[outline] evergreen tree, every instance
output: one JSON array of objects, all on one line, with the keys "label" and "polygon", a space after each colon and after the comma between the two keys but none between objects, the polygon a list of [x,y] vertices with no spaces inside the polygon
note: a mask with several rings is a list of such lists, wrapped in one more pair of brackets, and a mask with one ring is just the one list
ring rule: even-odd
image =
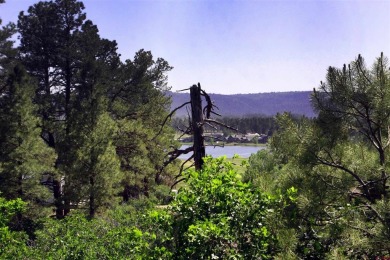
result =
[{"label": "evergreen tree", "polygon": [[48,188],[41,184],[43,174],[53,171],[54,162],[56,157],[54,151],[47,146],[40,137],[41,130],[39,126],[40,121],[36,114],[37,109],[30,98],[33,96],[33,84],[22,67],[19,65],[14,68],[14,72],[10,75],[8,81],[9,89],[0,99],[1,108],[0,119],[0,190],[5,198],[10,199],[20,198],[29,203],[30,214],[35,214],[39,215],[39,211],[35,211],[36,206],[49,202],[50,197],[48,192]]},{"label": "evergreen tree", "polygon": [[299,241],[296,249],[299,257],[314,258],[335,257],[342,255],[348,258],[355,258],[359,257],[372,258],[379,255],[387,255],[390,249],[389,202],[388,180],[389,164],[389,119],[390,111],[388,105],[390,94],[390,73],[387,60],[382,54],[369,70],[365,65],[360,55],[355,61],[341,69],[330,67],[327,74],[327,79],[313,95],[313,104],[320,114],[315,121],[304,119],[298,123],[293,121],[288,115],[278,116],[279,131],[272,139],[271,146],[272,152],[282,164],[283,170],[279,171],[278,183],[283,187],[297,187],[299,192],[298,217],[288,223],[296,227]]},{"label": "evergreen tree", "polygon": [[120,172],[119,166],[120,166],[112,140],[116,133],[116,124],[107,113],[94,115],[91,124],[85,124],[73,130],[71,135],[77,143],[72,147],[71,158],[71,163],[68,167],[65,181],[67,184],[65,188],[65,194],[71,202],[78,203],[87,201],[90,217],[94,216],[98,208],[113,205],[114,197],[118,192]]},{"label": "evergreen tree", "polygon": [[164,120],[167,115],[170,104],[170,98],[165,95],[168,89],[166,73],[173,68],[163,59],[159,58],[155,61],[150,51],[140,50],[135,55],[134,60],[127,60],[122,67],[122,74],[121,83],[110,89],[109,96],[110,96],[109,103],[110,113],[117,119],[120,126],[119,135],[115,142],[118,154],[121,159],[121,167],[124,173],[122,184],[124,188],[123,197],[125,201],[132,197],[137,197],[141,195],[148,195],[154,184],[160,184],[164,180],[169,182],[170,176],[169,170],[162,170],[165,154],[169,147],[173,145],[173,137],[174,133],[171,127],[165,126],[161,127]]},{"label": "evergreen tree", "polygon": [[[13,46],[13,42],[10,38],[15,32],[15,25],[11,23],[0,28],[0,95],[6,90],[7,86],[7,77],[9,72],[15,64],[16,49]],[[2,25],[2,21],[0,16],[0,26]],[[0,4],[4,3],[6,1],[0,1]]]},{"label": "evergreen tree", "polygon": [[74,78],[77,73],[76,68],[76,62],[77,47],[75,34],[84,22],[86,16],[83,12],[84,7],[83,3],[75,0],[58,0],[47,2],[39,2],[28,9],[28,14],[20,13],[18,24],[18,30],[21,36],[20,50],[22,55],[22,60],[30,74],[37,78],[39,83],[36,93],[37,95],[36,100],[40,107],[40,112],[44,120],[44,129],[47,133],[45,136],[50,146],[55,147],[55,125],[53,125],[59,118],[67,120],[70,113],[71,93],[74,88]]},{"label": "evergreen tree", "polygon": [[[75,168],[79,161],[83,161],[87,158],[100,157],[92,154],[94,149],[86,150],[83,145],[90,147],[91,140],[85,137],[88,131],[110,133],[105,145],[109,147],[113,136],[112,144],[121,160],[121,169],[126,173],[122,181],[124,186],[137,182],[146,195],[154,181],[160,182],[169,174],[167,170],[163,170],[164,152],[172,144],[173,131],[168,127],[163,127],[161,134],[157,136],[169,108],[170,100],[165,94],[167,87],[167,72],[172,69],[166,61],[160,58],[154,60],[150,52],[142,50],[136,53],[134,60],[121,63],[117,50],[116,42],[100,38],[97,27],[83,14],[84,4],[75,0],[58,0],[49,2],[40,2],[30,7],[27,14],[21,13],[19,17],[18,28],[21,35],[21,56],[29,72],[38,79],[39,86],[36,90],[36,99],[43,122],[43,137],[48,144],[56,149],[58,156],[56,167],[65,179],[63,190],[59,189],[61,181],[56,179],[53,186],[57,209],[57,216],[61,217],[69,211],[71,204],[86,200],[86,190],[90,183],[85,181],[85,176],[90,176],[91,168]],[[101,128],[101,120],[120,127],[120,135],[110,135],[117,130],[107,131]],[[80,158],[80,150],[90,155],[85,154]]]},{"label": "evergreen tree", "polygon": [[57,216],[61,217],[69,211],[72,198],[79,202],[83,187],[73,190],[69,187],[77,186],[73,182],[80,184],[79,178],[83,178],[84,172],[73,173],[73,164],[80,158],[75,157],[82,141],[76,133],[85,134],[85,129],[93,130],[100,115],[105,111],[101,106],[98,111],[93,110],[98,108],[94,106],[85,107],[85,104],[94,102],[106,95],[110,80],[115,76],[115,71],[120,63],[115,41],[110,41],[100,38],[97,28],[91,21],[86,21],[86,16],[83,12],[84,4],[75,0],[58,0],[53,2],[40,2],[30,7],[27,14],[20,13],[18,26],[21,37],[21,45],[22,59],[31,74],[38,78],[39,86],[36,91],[36,100],[40,107],[40,114],[43,119],[43,138],[51,147],[55,147],[58,154],[57,169],[61,169],[65,184],[61,185],[60,179],[54,180],[54,192],[57,203]]},{"label": "evergreen tree", "polygon": [[119,60],[116,51],[116,43],[100,38],[97,27],[88,20],[75,35],[77,44],[80,51],[78,59],[78,73],[75,78],[76,86],[72,94],[72,111],[68,120],[69,133],[65,136],[63,146],[67,151],[63,153],[63,170],[66,175],[65,182],[65,199],[74,203],[87,200],[89,205],[89,213],[92,218],[99,207],[113,204],[113,196],[116,192],[113,186],[118,186],[119,178],[119,162],[112,141],[116,133],[116,124],[111,118],[107,111],[107,104],[106,97],[109,86],[110,72],[111,66],[115,67]]},{"label": "evergreen tree", "polygon": [[[55,148],[58,154],[58,159],[56,163],[56,168],[59,169],[66,152],[68,148],[64,147],[65,139],[69,133],[70,95],[74,81],[73,76],[76,75],[74,53],[78,53],[74,43],[74,34],[85,19],[85,14],[81,11],[85,8],[82,3],[72,0],[59,0],[54,2],[39,2],[30,7],[27,14],[20,12],[18,23],[18,31],[21,35],[20,42],[20,46],[21,60],[26,67],[28,72],[38,80],[38,86],[35,91],[35,100],[39,107],[39,114],[42,119],[42,137],[47,142],[50,147]],[[53,179],[53,192],[56,202],[56,211],[57,217],[61,218],[64,214],[63,196],[61,176]]]}]

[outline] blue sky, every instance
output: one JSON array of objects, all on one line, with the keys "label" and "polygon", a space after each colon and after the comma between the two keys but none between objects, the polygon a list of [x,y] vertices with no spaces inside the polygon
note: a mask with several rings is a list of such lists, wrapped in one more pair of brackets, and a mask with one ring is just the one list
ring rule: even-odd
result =
[{"label": "blue sky", "polygon": [[[187,88],[198,81],[207,92],[227,94],[313,90],[325,77],[328,66],[340,67],[356,58],[360,52],[369,66],[382,51],[390,58],[390,0],[366,0],[362,1],[350,0],[309,1],[297,0],[274,1],[256,0],[237,1],[231,0],[141,0],[84,0],[86,16],[97,24],[102,37],[117,41],[123,59],[133,58],[135,52],[142,48],[152,51],[154,56],[166,59],[174,68],[169,74],[169,85],[175,90]],[[37,1],[29,0],[6,0],[6,3],[0,6],[0,16],[4,23],[17,20],[18,13]]]}]

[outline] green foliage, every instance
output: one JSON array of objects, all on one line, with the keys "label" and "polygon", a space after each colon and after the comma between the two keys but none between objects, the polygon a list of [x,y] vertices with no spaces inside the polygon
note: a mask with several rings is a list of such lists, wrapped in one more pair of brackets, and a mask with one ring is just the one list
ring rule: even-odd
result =
[{"label": "green foliage", "polygon": [[[223,158],[215,159],[209,157],[205,159],[204,169],[200,172],[192,171],[188,173],[188,189],[182,189],[169,208],[160,208],[144,199],[132,201],[107,211],[104,215],[88,218],[76,212],[72,212],[62,220],[46,219],[43,227],[35,232],[35,238],[29,247],[24,246],[27,240],[22,233],[14,233],[15,243],[24,244],[20,249],[23,255],[17,253],[15,245],[6,253],[14,259],[187,259],[227,258],[238,259],[250,259],[254,258],[271,259],[282,248],[290,248],[285,242],[279,244],[275,238],[284,239],[279,235],[288,233],[275,233],[273,218],[282,214],[292,214],[297,192],[295,188],[290,188],[284,195],[277,198],[265,195],[251,185],[240,181],[232,165]],[[7,206],[9,212],[5,219],[19,207]]]},{"label": "green foliage", "polygon": [[153,133],[148,129],[146,129],[141,120],[118,120],[119,127],[118,136],[115,140],[119,157],[121,160],[121,167],[124,174],[121,182],[124,187],[139,187],[139,189],[132,192],[128,191],[124,191],[124,198],[138,197],[145,194],[147,191],[145,186],[144,180],[153,180],[155,170],[148,155],[149,154],[147,145],[147,141]]},{"label": "green foliage", "polygon": [[0,197],[0,227],[3,228],[7,227],[7,226],[11,220],[16,214],[21,213],[25,210],[26,205],[27,204],[20,199],[20,198],[12,200],[7,200],[2,197]]},{"label": "green foliage", "polygon": [[54,175],[53,194],[55,198],[57,217],[61,218],[68,213],[71,207],[78,207],[87,202],[92,216],[98,207],[111,206],[118,201],[111,198],[113,194],[119,194],[118,188],[123,189],[123,200],[128,201],[127,191],[132,188],[136,191],[135,197],[142,195],[149,196],[155,184],[169,184],[174,168],[163,168],[165,152],[173,144],[173,131],[167,126],[160,128],[169,108],[170,98],[165,95],[167,88],[167,72],[173,68],[162,58],[154,59],[150,51],[141,50],[136,53],[133,60],[129,59],[122,63],[119,57],[116,42],[101,38],[97,26],[91,21],[86,19],[83,3],[76,0],[58,0],[47,2],[40,2],[30,7],[27,12],[23,12],[19,15],[18,28],[21,38],[19,51],[21,59],[30,74],[37,79],[38,86],[35,90],[34,100],[38,106],[38,111],[42,121],[42,138],[57,152],[56,171],[61,175]]},{"label": "green foliage", "polygon": [[8,88],[6,83],[9,71],[15,66],[16,61],[16,57],[17,51],[13,46],[13,42],[11,39],[12,35],[16,32],[15,25],[11,23],[5,26],[1,26],[2,25],[1,16],[0,18],[0,74],[0,96]]},{"label": "green foliage", "polygon": [[9,89],[0,99],[2,104],[0,118],[0,190],[6,198],[11,199],[20,198],[29,203],[29,210],[27,214],[35,217],[45,213],[41,208],[35,208],[43,204],[50,198],[47,188],[40,184],[44,173],[52,171],[55,159],[55,152],[47,146],[40,137],[41,130],[39,127],[40,120],[36,115],[36,107],[31,100],[33,83],[28,77],[22,67],[17,66],[9,78]]},{"label": "green foliage", "polygon": [[174,169],[168,167],[163,169],[164,158],[169,147],[176,146],[173,140],[174,133],[168,125],[161,126],[168,113],[170,102],[170,98],[165,95],[167,90],[167,78],[166,73],[172,69],[166,61],[160,58],[154,59],[150,51],[146,51],[142,49],[135,54],[133,60],[127,60],[122,68],[123,78],[120,80],[124,81],[110,90],[111,96],[109,103],[110,112],[117,120],[119,127],[119,134],[114,143],[117,148],[118,154],[121,160],[121,168],[124,173],[122,184],[124,188],[123,197],[125,201],[132,197],[138,197],[142,195],[150,196],[149,195],[155,184],[172,184],[171,176]]},{"label": "green foliage", "polygon": [[112,143],[112,138],[116,132],[116,126],[113,120],[106,114],[101,114],[96,120],[95,124],[90,126],[87,132],[82,131],[83,127],[77,128],[73,141],[78,143],[73,146],[74,155],[69,168],[67,169],[68,173],[66,181],[68,184],[66,188],[66,193],[73,202],[80,202],[88,198],[89,214],[93,216],[98,208],[113,204],[114,195],[118,192],[118,183],[120,179],[119,161],[117,157],[115,149]]},{"label": "green foliage", "polygon": [[276,173],[265,164],[263,159],[255,163],[257,169],[264,171],[258,174],[257,183],[275,182],[282,189],[293,186],[298,188],[298,198],[296,202],[296,218],[286,219],[285,230],[294,230],[296,240],[294,253],[297,257],[322,259],[327,257],[348,258],[373,258],[390,253],[388,212],[389,206],[387,177],[389,156],[388,149],[388,108],[386,104],[389,96],[390,73],[387,66],[387,59],[381,55],[374,64],[371,70],[366,68],[363,60],[360,56],[347,67],[340,69],[329,67],[326,81],[313,93],[313,103],[320,116],[314,120],[304,119],[295,123],[288,114],[278,116],[279,131],[271,140],[271,155],[280,164]]},{"label": "green foliage", "polygon": [[[256,133],[263,134],[271,136],[275,130],[276,126],[275,121],[273,117],[261,116],[248,116],[244,117],[224,117],[220,120],[227,125],[234,127],[240,130],[240,132],[245,133]],[[229,133],[229,130],[225,130],[223,131],[228,131]]]},{"label": "green foliage", "polygon": [[226,162],[224,158],[213,159],[207,156],[203,169],[199,172],[191,171],[187,173],[187,180],[188,188],[181,190],[172,205],[171,210],[175,216],[174,224],[177,228],[175,232],[176,242],[176,254],[179,259],[227,258],[270,258],[274,249],[275,240],[268,228],[266,222],[266,216],[274,200],[248,184],[243,183],[237,178],[237,174],[230,163]]},{"label": "green foliage", "polygon": [[163,246],[164,240],[163,233],[155,233],[156,227],[161,220],[168,213],[157,213],[154,211],[147,213],[138,212],[131,208],[122,207],[122,209],[118,208],[114,213],[110,215],[110,219],[99,218],[89,219],[82,215],[78,214],[72,214],[60,221],[54,220],[50,220],[45,223],[45,228],[37,233],[37,238],[34,244],[32,255],[34,259],[171,259],[171,253]]},{"label": "green foliage", "polygon": [[26,208],[26,203],[19,199],[11,200],[7,200],[1,197],[0,198],[0,259],[23,259],[26,255],[29,249],[26,247],[27,235],[23,232],[17,232],[10,230],[9,226],[11,223],[13,218],[20,214],[24,212]]},{"label": "green foliage", "polygon": [[278,178],[280,177],[281,163],[276,156],[267,149],[264,149],[250,156],[248,162],[248,166],[242,178],[243,182],[252,182],[255,186],[260,188],[260,190],[267,192],[271,194],[275,192],[278,188]]}]

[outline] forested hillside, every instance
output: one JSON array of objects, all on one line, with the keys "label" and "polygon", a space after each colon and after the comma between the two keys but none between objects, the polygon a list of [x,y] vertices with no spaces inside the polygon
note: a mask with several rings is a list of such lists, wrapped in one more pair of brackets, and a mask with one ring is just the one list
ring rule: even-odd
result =
[{"label": "forested hillside", "polygon": [[[210,94],[213,98],[213,100],[220,111],[225,116],[237,117],[258,115],[273,116],[278,113],[289,112],[296,115],[304,115],[308,117],[314,117],[315,113],[310,103],[312,91],[304,91],[302,92],[279,92],[267,93],[245,94],[226,95],[216,94]],[[175,108],[189,100],[189,93],[179,93],[171,92],[172,98],[172,109]],[[186,109],[184,108],[177,111],[176,116],[181,117],[187,115]]]}]

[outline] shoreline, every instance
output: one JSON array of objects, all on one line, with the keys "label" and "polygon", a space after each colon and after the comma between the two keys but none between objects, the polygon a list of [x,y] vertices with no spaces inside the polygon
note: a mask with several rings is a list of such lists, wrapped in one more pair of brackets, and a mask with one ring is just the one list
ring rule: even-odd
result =
[{"label": "shoreline", "polygon": [[[205,143],[205,146],[217,146],[221,147],[228,146],[239,146],[256,147],[267,147],[267,144],[263,144],[247,143],[217,143],[219,144],[211,143]],[[187,145],[189,146],[193,144],[192,142],[178,142],[182,145]]]}]

